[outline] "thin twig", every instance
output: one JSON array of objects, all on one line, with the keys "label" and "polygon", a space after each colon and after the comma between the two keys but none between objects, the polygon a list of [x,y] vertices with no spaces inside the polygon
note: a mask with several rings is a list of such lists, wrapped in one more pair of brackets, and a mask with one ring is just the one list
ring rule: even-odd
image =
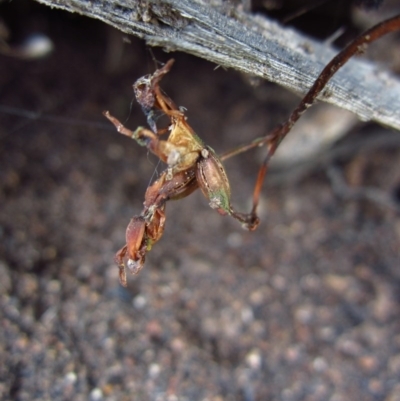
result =
[{"label": "thin twig", "polygon": [[391,209],[400,214],[400,207],[391,197],[388,193],[378,188],[370,187],[351,188],[345,181],[343,175],[337,167],[331,165],[327,170],[327,175],[331,182],[332,188],[336,195],[347,200],[367,200],[381,207]]}]

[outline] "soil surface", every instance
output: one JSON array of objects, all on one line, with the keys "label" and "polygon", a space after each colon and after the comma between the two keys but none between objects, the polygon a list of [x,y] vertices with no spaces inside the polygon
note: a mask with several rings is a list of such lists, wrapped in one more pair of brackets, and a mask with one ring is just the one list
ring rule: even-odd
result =
[{"label": "soil surface", "polygon": [[[107,109],[132,129],[147,122],[133,97],[131,83],[156,68],[148,50],[140,40],[122,41],[123,35],[102,24],[31,3],[16,6],[0,5],[15,41],[37,30],[46,33],[54,43],[54,52],[44,59],[28,61],[0,55],[0,324],[0,400],[109,400],[209,400],[400,401],[400,142],[379,141],[381,147],[363,147],[356,144],[399,135],[376,126],[361,125],[338,145],[339,151],[295,180],[271,176],[264,188],[260,209],[262,223],[255,233],[242,230],[239,223],[210,209],[199,190],[184,200],[167,203],[166,233],[148,254],[144,269],[136,276],[128,275],[128,288],[121,287],[113,256],[124,243],[126,226],[133,215],[140,213],[146,187],[163,168],[152,154],[118,133],[101,114]],[[261,136],[285,118],[299,98],[267,82],[253,88],[242,75],[183,54],[167,54],[155,49],[155,57],[162,62],[173,56],[177,61],[161,86],[177,103],[186,107],[189,121],[199,135],[219,153]],[[232,204],[240,211],[250,210],[252,190],[262,155],[261,149],[225,162],[232,186]]]}]

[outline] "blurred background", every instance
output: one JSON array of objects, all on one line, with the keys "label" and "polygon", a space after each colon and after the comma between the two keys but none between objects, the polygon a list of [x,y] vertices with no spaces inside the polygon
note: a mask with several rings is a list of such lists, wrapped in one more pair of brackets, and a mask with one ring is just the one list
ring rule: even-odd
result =
[{"label": "blurred background", "polygon": [[[138,276],[129,276],[127,289],[120,286],[113,255],[124,244],[126,227],[131,217],[140,213],[147,185],[164,169],[155,157],[132,141],[119,135],[101,113],[107,109],[132,129],[147,122],[133,96],[132,82],[156,69],[155,60],[163,63],[172,57],[177,61],[161,86],[176,103],[187,108],[188,121],[204,141],[220,153],[263,135],[286,118],[300,98],[269,82],[260,82],[186,54],[149,49],[143,41],[125,35],[100,22],[46,7],[29,0],[0,1],[0,316],[0,399],[5,400],[210,400],[276,400],[291,401],[400,400],[400,146],[399,134],[373,124],[363,124],[331,107],[319,106],[304,115],[303,131],[321,133],[337,120],[345,120],[334,144],[299,158],[297,147],[288,147],[289,156],[267,176],[260,207],[261,224],[256,232],[245,232],[236,221],[212,211],[199,190],[184,200],[168,203],[165,235],[148,254],[145,267]],[[380,8],[367,10],[354,3],[327,1],[298,15],[305,2],[276,0],[251,3],[251,11],[263,13],[320,40],[342,45],[373,23],[398,13],[397,1],[385,0]],[[259,149],[224,162],[231,182],[233,206],[240,211],[250,211],[253,188],[263,152]],[[400,74],[399,33],[374,44],[366,55],[387,70]]]}]

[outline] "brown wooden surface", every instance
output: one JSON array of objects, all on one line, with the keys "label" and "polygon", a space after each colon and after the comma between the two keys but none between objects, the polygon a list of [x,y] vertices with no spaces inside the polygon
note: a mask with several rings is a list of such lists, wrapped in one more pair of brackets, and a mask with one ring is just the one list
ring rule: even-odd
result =
[{"label": "brown wooden surface", "polygon": [[[248,14],[227,5],[215,6],[216,2],[211,5],[204,1],[180,0],[156,1],[127,1],[37,0],[47,5],[78,13],[101,20],[128,34],[137,36],[143,39],[151,46],[161,46],[166,50],[178,50],[204,58],[222,66],[232,68],[276,82],[299,93],[304,93],[327,62],[332,58],[336,51],[325,44],[321,44],[290,29],[285,29],[273,22],[261,16]],[[379,67],[362,60],[353,60],[335,76],[324,92],[323,100],[353,112],[362,120],[371,120],[400,130],[400,81]]]}]

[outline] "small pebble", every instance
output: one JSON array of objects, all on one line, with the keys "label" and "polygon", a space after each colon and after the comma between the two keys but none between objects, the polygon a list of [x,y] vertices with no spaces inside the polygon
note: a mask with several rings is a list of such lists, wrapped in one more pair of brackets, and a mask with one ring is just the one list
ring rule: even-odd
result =
[{"label": "small pebble", "polygon": [[155,363],[151,363],[148,369],[148,373],[151,378],[154,379],[158,377],[160,373],[161,369],[159,364]]},{"label": "small pebble", "polygon": [[95,388],[90,392],[89,399],[90,397],[90,401],[99,401],[103,399],[103,393],[101,389],[99,388]]},{"label": "small pebble", "polygon": [[133,303],[132,301],[134,307],[139,310],[143,309],[146,305],[147,303],[147,299],[142,295],[138,295],[133,299]]},{"label": "small pebble", "polygon": [[326,370],[328,366],[328,365],[325,359],[321,357],[318,357],[313,360],[313,366],[314,370],[318,372],[322,372]]},{"label": "small pebble", "polygon": [[77,380],[77,376],[75,372],[70,372],[65,375],[64,380],[65,384],[74,384]]},{"label": "small pebble", "polygon": [[262,357],[259,350],[255,349],[251,351],[246,355],[246,362],[250,368],[254,370],[258,370],[261,368],[262,362]]}]

